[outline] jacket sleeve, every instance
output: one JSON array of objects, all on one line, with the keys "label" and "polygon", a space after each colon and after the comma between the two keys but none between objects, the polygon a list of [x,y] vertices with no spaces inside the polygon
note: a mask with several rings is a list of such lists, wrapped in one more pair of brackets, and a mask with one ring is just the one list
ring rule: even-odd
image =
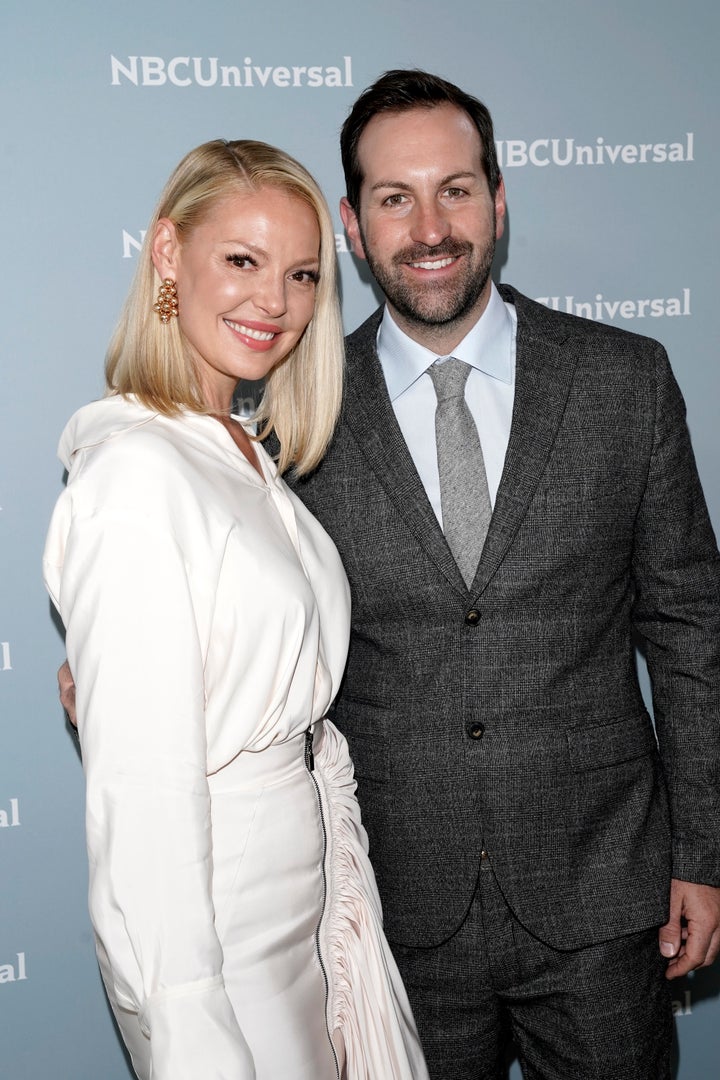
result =
[{"label": "jacket sleeve", "polygon": [[685,880],[720,886],[720,559],[696,468],[685,419],[685,407],[663,348],[656,346],[656,403],[654,436],[645,491],[636,523],[633,570],[636,588],[635,625],[642,638],[651,680],[656,731],[669,795],[673,841],[673,876]]},{"label": "jacket sleeve", "polygon": [[198,636],[186,561],[170,529],[128,514],[96,511],[74,516],[66,535],[57,602],[67,630],[67,656],[77,684],[77,712],[87,787],[87,827],[91,916],[99,941],[98,951],[120,1007],[136,1012],[150,1044],[153,1080],[252,1080],[255,1074],[251,1055],[223,985],[221,946],[215,931],[211,891],[212,831],[206,764],[202,646]]}]

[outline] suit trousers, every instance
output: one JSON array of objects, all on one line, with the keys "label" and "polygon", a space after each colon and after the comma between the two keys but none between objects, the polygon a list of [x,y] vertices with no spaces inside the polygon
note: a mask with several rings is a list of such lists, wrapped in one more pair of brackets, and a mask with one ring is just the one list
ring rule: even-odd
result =
[{"label": "suit trousers", "polygon": [[483,855],[474,897],[464,923],[448,941],[432,949],[392,946],[412,1005],[432,1080],[504,1080],[514,1044],[526,1080],[670,1080],[673,1026],[670,989],[664,975],[667,962],[659,954],[657,928],[574,951],[557,951],[535,938],[517,921],[504,899],[487,856]]}]

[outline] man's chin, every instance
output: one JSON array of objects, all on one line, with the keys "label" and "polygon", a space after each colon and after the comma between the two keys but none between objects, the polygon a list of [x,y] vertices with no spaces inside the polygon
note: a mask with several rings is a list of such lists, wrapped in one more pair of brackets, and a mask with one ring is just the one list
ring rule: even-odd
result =
[{"label": "man's chin", "polygon": [[406,321],[422,327],[447,326],[465,317],[473,305],[458,305],[456,296],[448,297],[447,303],[439,303],[437,294],[425,303],[419,303],[415,301],[411,304],[403,302],[392,301],[393,306]]}]

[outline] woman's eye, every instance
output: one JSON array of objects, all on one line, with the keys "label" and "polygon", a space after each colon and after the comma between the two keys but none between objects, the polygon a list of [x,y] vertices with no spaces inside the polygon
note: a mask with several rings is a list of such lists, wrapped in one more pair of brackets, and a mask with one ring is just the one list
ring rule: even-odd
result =
[{"label": "woman's eye", "polygon": [[292,280],[309,284],[317,284],[320,275],[315,271],[311,270],[298,270],[290,275]]},{"label": "woman's eye", "polygon": [[226,261],[241,269],[245,269],[249,266],[255,266],[256,264],[254,259],[248,255],[235,254],[226,256]]}]

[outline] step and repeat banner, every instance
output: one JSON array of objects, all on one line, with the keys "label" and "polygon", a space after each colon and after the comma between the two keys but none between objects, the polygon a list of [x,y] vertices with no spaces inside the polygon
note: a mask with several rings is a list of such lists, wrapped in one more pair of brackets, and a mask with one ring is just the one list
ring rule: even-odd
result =
[{"label": "step and repeat banner", "polygon": [[[41,582],[41,554],[48,518],[64,478],[55,454],[59,432],[74,409],[103,393],[103,353],[130,280],[149,215],[168,173],[187,150],[210,138],[255,138],[278,144],[303,161],[320,180],[335,213],[345,327],[353,330],[379,300],[366,269],[351,254],[336,208],[343,191],[338,146],[339,127],[358,93],[388,67],[421,67],[443,75],[482,98],[493,113],[508,197],[509,225],[497,258],[494,275],[550,306],[658,338],[667,347],[687,403],[693,440],[715,524],[720,526],[717,208],[720,172],[717,46],[720,21],[716,0],[607,0],[603,5],[566,0],[458,0],[447,6],[428,0],[317,0],[305,5],[282,0],[153,0],[64,0],[4,0],[1,12],[3,107],[1,187],[3,235],[0,406],[0,1077],[15,1080],[125,1080],[131,1076],[100,987],[87,918],[82,766],[56,697],[55,672],[64,655],[62,637]],[[679,1080],[712,1080],[720,1058],[720,971],[716,967],[673,985]]]}]

